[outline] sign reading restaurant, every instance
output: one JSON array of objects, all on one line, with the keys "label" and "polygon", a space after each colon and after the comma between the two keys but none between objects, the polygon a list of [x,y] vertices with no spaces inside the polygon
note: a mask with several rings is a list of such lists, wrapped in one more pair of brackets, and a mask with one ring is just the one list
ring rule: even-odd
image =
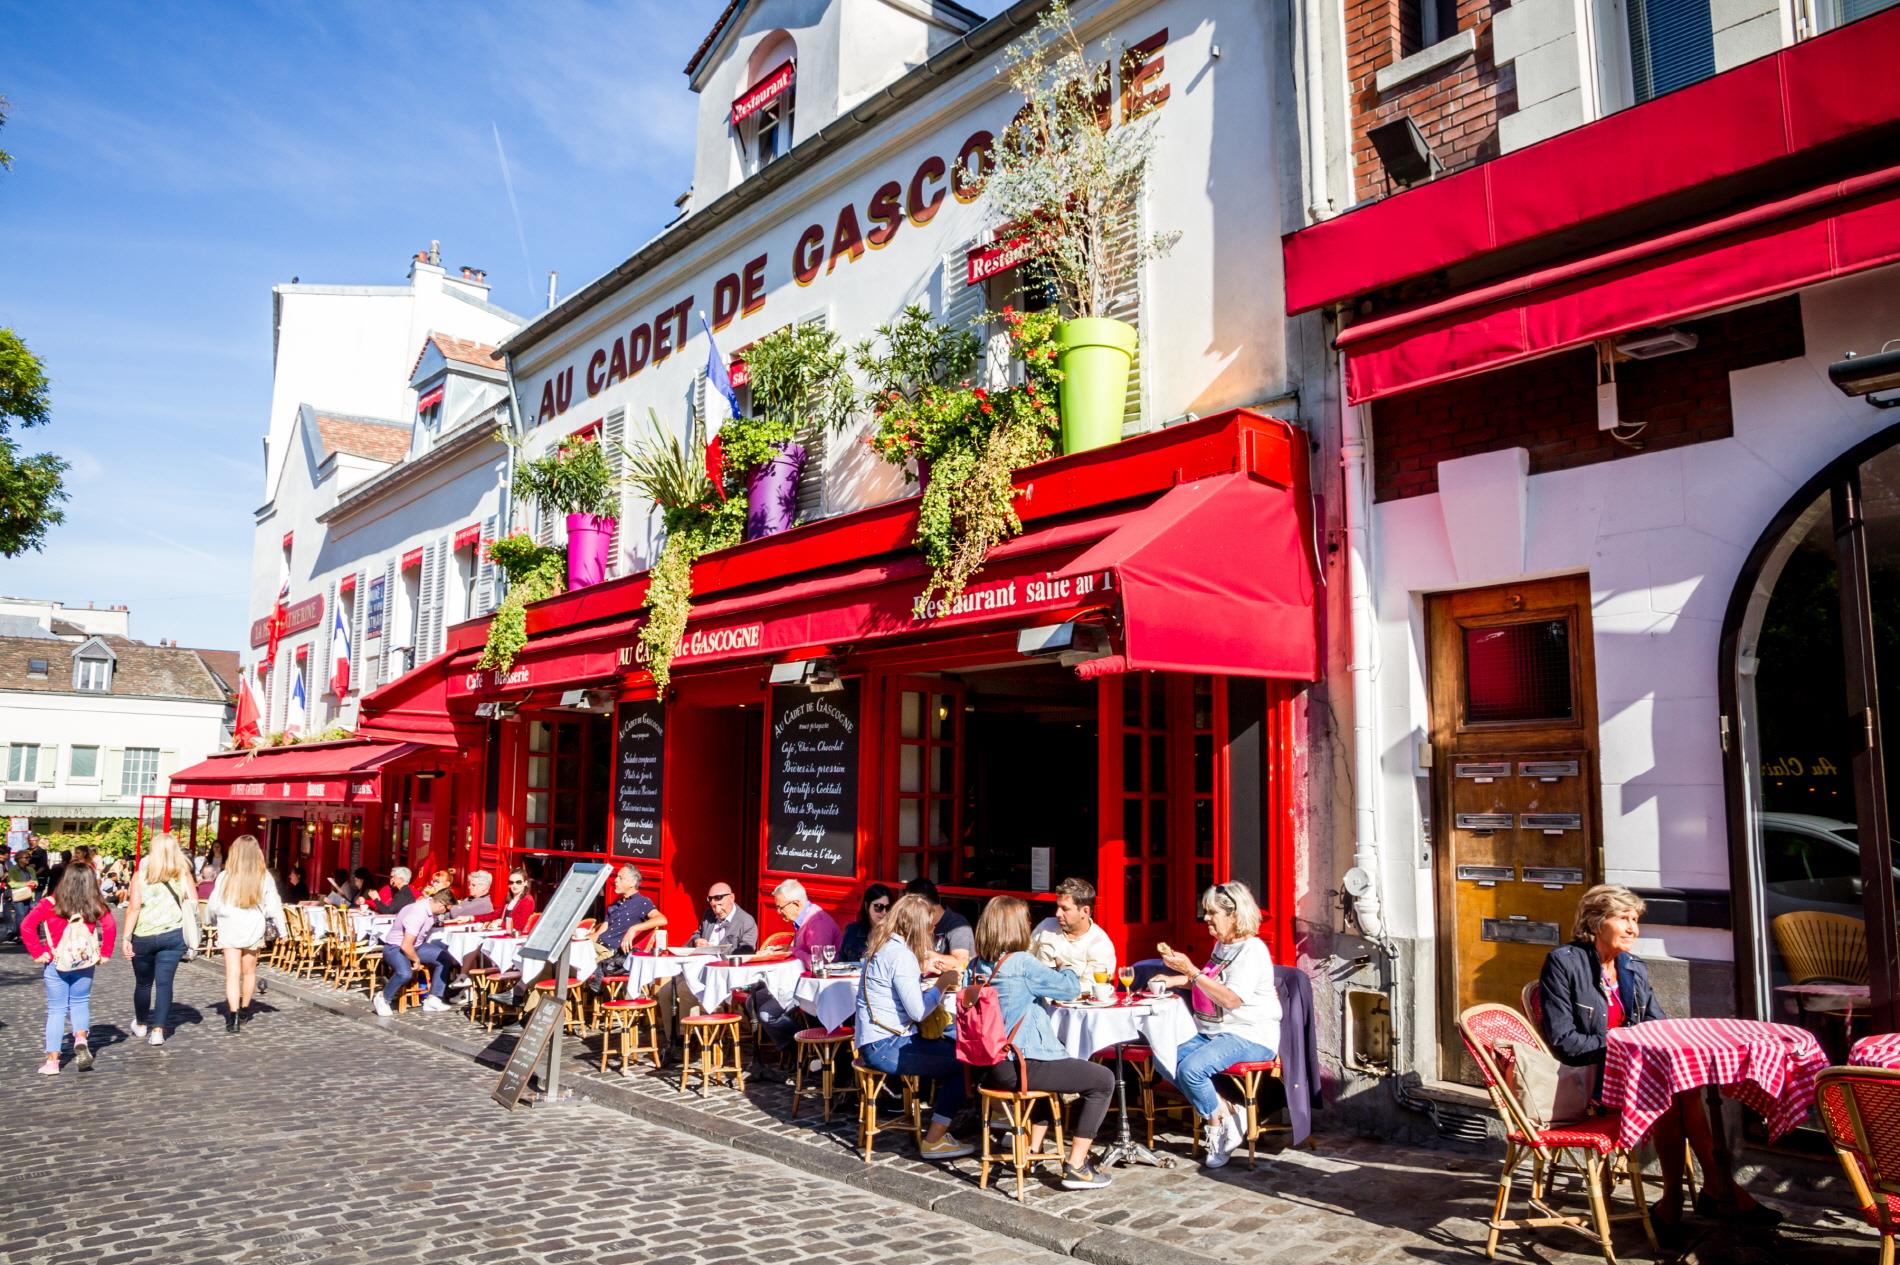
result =
[{"label": "sign reading restaurant", "polygon": [[735,127],[790,89],[794,80],[795,63],[788,59],[774,69],[764,78],[734,101],[731,110],[731,124]]},{"label": "sign reading restaurant", "polygon": [[[789,256],[791,279],[801,288],[890,244],[906,226],[922,228],[936,217],[949,197],[967,205],[981,198],[981,182],[990,167],[995,134],[985,127],[969,131],[956,146],[925,154],[909,171],[881,172],[886,177],[862,201],[848,200],[798,233]],[[704,302],[698,292],[670,296],[626,329],[605,335],[542,380],[537,394],[530,385],[523,399],[535,400],[534,425],[549,423],[573,407],[683,351],[690,337],[689,317]],[[1105,94],[1099,103],[1103,126],[1130,122],[1165,104],[1172,88],[1162,80],[1168,31],[1165,27],[1125,47],[1121,58],[1119,102]],[[711,282],[710,325],[716,334],[740,316],[751,316],[768,305],[767,272],[773,260],[768,250],[728,269]],[[734,102],[735,123],[790,88],[793,64],[786,62]],[[969,261],[971,283],[1020,264],[1032,244],[1012,237],[993,258]]]}]

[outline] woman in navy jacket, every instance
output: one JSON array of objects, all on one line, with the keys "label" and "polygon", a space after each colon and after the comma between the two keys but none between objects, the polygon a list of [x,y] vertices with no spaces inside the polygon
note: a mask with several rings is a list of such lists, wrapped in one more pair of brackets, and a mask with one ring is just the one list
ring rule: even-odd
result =
[{"label": "woman in navy jacket", "polygon": [[[1596,885],[1582,896],[1575,919],[1572,942],[1550,951],[1541,973],[1542,1029],[1555,1057],[1567,1065],[1596,1067],[1599,1094],[1610,1028],[1667,1017],[1657,1001],[1645,964],[1632,953],[1646,904],[1632,891],[1620,885]],[[1674,1103],[1651,1127],[1662,1175],[1662,1194],[1651,1206],[1653,1218],[1665,1228],[1680,1223],[1684,1190],[1684,1137],[1694,1149],[1705,1176],[1705,1192],[1697,1199],[1697,1215],[1771,1227],[1783,1219],[1780,1213],[1755,1202],[1734,1180],[1730,1157],[1718,1153],[1699,1089],[1676,1094]]]}]

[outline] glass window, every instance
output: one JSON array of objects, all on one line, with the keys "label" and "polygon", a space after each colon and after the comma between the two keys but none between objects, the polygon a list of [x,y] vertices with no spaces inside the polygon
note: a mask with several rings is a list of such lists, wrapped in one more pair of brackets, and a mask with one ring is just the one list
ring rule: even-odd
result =
[{"label": "glass window", "polygon": [[74,746],[71,750],[71,762],[70,777],[77,779],[89,779],[98,777],[98,746]]},{"label": "glass window", "polygon": [[1638,103],[1713,76],[1716,71],[1711,0],[1630,0],[1627,11],[1634,100]]},{"label": "glass window", "polygon": [[7,775],[8,781],[19,782],[38,781],[38,770],[39,748],[36,744],[12,743],[8,749]]},{"label": "glass window", "polygon": [[75,660],[74,673],[74,688],[81,691],[94,692],[103,692],[109,690],[111,664],[109,660],[100,658],[83,658]]},{"label": "glass window", "polygon": [[124,752],[121,785],[121,794],[128,797],[146,795],[155,792],[159,759],[159,750],[155,749],[127,747]]},{"label": "glass window", "polygon": [[1574,718],[1569,621],[1559,618],[1497,626],[1467,627],[1464,631],[1467,694],[1464,721],[1469,724],[1566,720]]}]

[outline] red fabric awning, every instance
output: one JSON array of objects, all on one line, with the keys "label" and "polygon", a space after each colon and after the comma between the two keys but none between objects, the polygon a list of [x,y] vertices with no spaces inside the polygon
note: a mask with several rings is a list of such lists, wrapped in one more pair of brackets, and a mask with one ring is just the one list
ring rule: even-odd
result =
[{"label": "red fabric awning", "polygon": [[477,523],[468,525],[458,530],[454,538],[453,550],[458,552],[472,547],[480,543],[482,530],[481,525]]},{"label": "red fabric awning", "polygon": [[418,568],[422,565],[423,551],[420,547],[407,551],[402,557],[400,563],[400,570],[405,571]]},{"label": "red fabric awning", "polygon": [[385,776],[399,771],[398,763],[417,754],[434,755],[434,749],[418,743],[353,740],[343,742],[300,745],[218,755],[172,774],[170,782],[171,795],[245,802],[380,803],[386,798]]},{"label": "red fabric awning", "polygon": [[438,404],[443,400],[445,393],[445,387],[438,386],[420,396],[417,402],[417,412],[423,412]]},{"label": "red fabric awning", "polygon": [[1340,333],[1338,345],[1347,355],[1348,401],[1360,403],[1642,328],[1660,324],[1900,261],[1900,165],[1826,184],[1708,222],[1642,240],[1577,262],[1533,272],[1431,304],[1352,325]]}]

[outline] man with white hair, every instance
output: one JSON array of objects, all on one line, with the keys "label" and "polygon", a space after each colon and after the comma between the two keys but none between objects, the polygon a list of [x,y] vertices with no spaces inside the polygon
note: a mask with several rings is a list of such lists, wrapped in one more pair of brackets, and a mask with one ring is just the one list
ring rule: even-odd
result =
[{"label": "man with white hair", "polygon": [[408,867],[399,865],[391,868],[388,883],[376,892],[360,898],[358,904],[377,913],[388,914],[397,913],[416,901],[417,895],[412,885],[413,873]]},{"label": "man with white hair", "polygon": [[469,876],[466,898],[452,906],[448,914],[450,920],[488,918],[493,916],[495,909],[491,895],[493,879],[488,871],[476,871]]},{"label": "man with white hair", "polygon": [[[828,945],[834,952],[842,941],[842,930],[832,915],[810,899],[800,880],[786,879],[773,890],[773,897],[777,913],[794,927],[791,954],[809,970],[814,948]],[[762,1032],[775,1049],[783,1050],[789,1046],[799,1025],[789,1006],[780,1004],[760,982],[752,987],[752,1004]]]}]

